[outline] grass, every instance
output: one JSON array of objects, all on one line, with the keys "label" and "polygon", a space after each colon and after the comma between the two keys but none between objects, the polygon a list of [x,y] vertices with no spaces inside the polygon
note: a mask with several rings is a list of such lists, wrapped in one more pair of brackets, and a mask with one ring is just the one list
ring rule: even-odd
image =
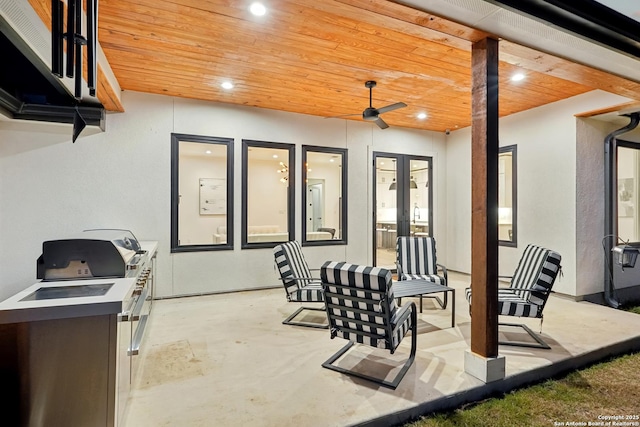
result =
[{"label": "grass", "polygon": [[[604,420],[598,417],[621,415],[623,419],[615,421],[620,423],[631,422],[617,425],[640,425],[640,385],[640,352],[608,360],[568,374],[561,378],[546,381],[526,388],[513,391],[503,396],[490,399],[449,412],[426,416],[417,421],[404,425],[404,427],[448,427],[453,426],[476,427],[504,427],[551,426],[570,425],[571,421],[579,425],[595,425],[599,422],[606,426],[610,420]],[[625,309],[640,314],[640,305]]]}]

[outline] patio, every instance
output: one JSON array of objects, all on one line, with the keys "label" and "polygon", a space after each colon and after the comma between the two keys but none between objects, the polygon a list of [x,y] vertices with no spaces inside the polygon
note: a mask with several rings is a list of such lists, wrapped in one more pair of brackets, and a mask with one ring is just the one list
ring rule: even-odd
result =
[{"label": "patio", "polygon": [[[494,392],[505,391],[617,354],[640,349],[640,316],[586,302],[579,302],[554,294],[547,303],[542,336],[553,349],[543,350],[500,345],[500,354],[506,356],[506,379],[487,385],[464,372],[464,355],[470,343],[470,320],[463,290],[471,279],[465,274],[449,273],[450,286],[456,288],[456,327],[450,328],[451,311],[439,309],[431,299],[425,299],[423,314],[418,313],[418,349],[414,363],[395,391],[323,368],[321,364],[346,343],[343,339],[330,340],[328,330],[288,326],[280,324],[299,305],[287,302],[282,288],[155,301],[142,356],[137,384],[133,384],[125,420],[127,426],[300,426],[393,425],[405,422],[425,412],[454,408],[464,403],[481,399]],[[411,342],[407,336],[395,354],[362,347],[346,355],[341,363],[392,375],[394,366],[405,360]],[[540,321],[533,319],[516,319],[537,332]],[[525,339],[526,335],[514,332],[500,338]],[[365,362],[358,357],[369,355]]]}]

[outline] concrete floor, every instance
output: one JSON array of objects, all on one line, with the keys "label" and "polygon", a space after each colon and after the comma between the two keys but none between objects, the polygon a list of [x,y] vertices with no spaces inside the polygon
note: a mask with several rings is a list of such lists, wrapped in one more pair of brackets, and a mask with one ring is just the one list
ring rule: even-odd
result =
[{"label": "concrete floor", "polygon": [[[342,339],[330,339],[328,330],[283,325],[281,321],[298,308],[299,304],[287,303],[283,288],[155,301],[144,344],[137,381],[133,384],[125,419],[125,426],[302,426],[393,425],[408,421],[426,412],[451,408],[594,362],[608,356],[640,348],[640,316],[585,302],[577,302],[555,295],[547,302],[542,336],[553,348],[548,350],[500,346],[500,354],[506,356],[506,379],[486,385],[464,372],[464,354],[470,344],[470,320],[464,290],[470,281],[467,275],[450,273],[450,286],[456,288],[456,328],[450,328],[450,308],[443,310],[426,298],[423,313],[418,315],[418,349],[415,361],[395,391],[320,367],[322,363],[347,343]],[[403,362],[412,340],[407,336],[394,356],[384,351],[361,347],[345,356],[342,362],[387,374]],[[539,320],[524,318],[523,323],[539,332]],[[524,338],[510,333],[500,338]]]}]

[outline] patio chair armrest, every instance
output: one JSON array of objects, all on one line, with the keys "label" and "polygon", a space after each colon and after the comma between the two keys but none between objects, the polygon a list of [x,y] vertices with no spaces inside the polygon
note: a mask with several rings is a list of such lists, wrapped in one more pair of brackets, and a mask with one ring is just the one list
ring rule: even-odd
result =
[{"label": "patio chair armrest", "polygon": [[396,262],[395,265],[396,265],[397,277],[398,279],[396,280],[402,280],[402,268],[400,264],[401,263]]},{"label": "patio chair armrest", "polygon": [[530,292],[535,292],[545,294],[555,293],[556,292],[550,289],[542,289],[538,290],[534,289],[513,289],[516,291],[527,292],[532,293]]},{"label": "patio chair armrest", "polygon": [[398,309],[395,314],[393,319],[391,319],[392,324],[394,329],[399,325],[403,324],[406,320],[412,313],[416,311],[416,307],[415,302],[412,301],[406,304],[405,304]]},{"label": "patio chair armrest", "polygon": [[445,286],[448,286],[448,273],[447,269],[444,265],[438,264],[436,264],[437,269],[438,267],[442,269],[445,281]]},{"label": "patio chair armrest", "polygon": [[279,277],[278,280],[283,281],[285,280],[290,281],[300,281],[317,282],[321,282],[322,280],[321,278],[311,277],[289,277],[285,278]]}]

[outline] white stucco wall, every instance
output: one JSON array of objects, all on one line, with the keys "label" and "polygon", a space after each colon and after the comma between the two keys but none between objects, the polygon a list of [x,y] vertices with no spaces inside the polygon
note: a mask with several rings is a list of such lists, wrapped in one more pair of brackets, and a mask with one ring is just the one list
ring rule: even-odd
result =
[{"label": "white stucco wall", "polygon": [[[444,135],[440,133],[396,128],[381,130],[369,123],[322,118],[254,108],[124,92],[123,101],[126,113],[108,115],[106,133],[89,129],[72,145],[70,126],[33,123],[0,122],[0,300],[32,284],[36,279],[36,262],[43,240],[63,238],[87,228],[112,227],[131,229],[141,240],[159,240],[157,296],[169,296],[279,286],[273,268],[271,249],[240,250],[241,176],[241,139],[292,143],[296,145],[296,179],[300,182],[302,144],[348,148],[348,246],[308,247],[304,249],[308,262],[314,267],[329,259],[342,260],[358,263],[371,263],[372,228],[371,207],[372,151],[383,151],[434,156],[434,234],[438,239],[439,254],[446,253],[446,217],[444,188],[446,184]],[[234,138],[234,160],[235,168],[234,199],[236,249],[232,251],[170,254],[170,136],[172,132]],[[296,237],[301,238],[301,194],[296,189]]]},{"label": "white stucco wall", "polygon": [[[500,146],[517,144],[518,248],[499,247],[499,273],[506,275],[513,273],[524,248],[529,242],[558,251],[562,256],[563,277],[553,286],[555,291],[570,295],[584,295],[582,284],[578,285],[576,256],[578,241],[583,242],[583,238],[577,239],[577,188],[576,179],[578,156],[590,156],[591,152],[576,149],[576,114],[625,102],[625,98],[599,91],[595,91],[568,99],[502,118],[499,124],[499,136]],[[447,239],[448,244],[447,257],[448,267],[459,271],[470,272],[471,264],[471,165],[470,128],[465,128],[451,133],[447,138]],[[585,230],[581,223],[581,233]]]}]

